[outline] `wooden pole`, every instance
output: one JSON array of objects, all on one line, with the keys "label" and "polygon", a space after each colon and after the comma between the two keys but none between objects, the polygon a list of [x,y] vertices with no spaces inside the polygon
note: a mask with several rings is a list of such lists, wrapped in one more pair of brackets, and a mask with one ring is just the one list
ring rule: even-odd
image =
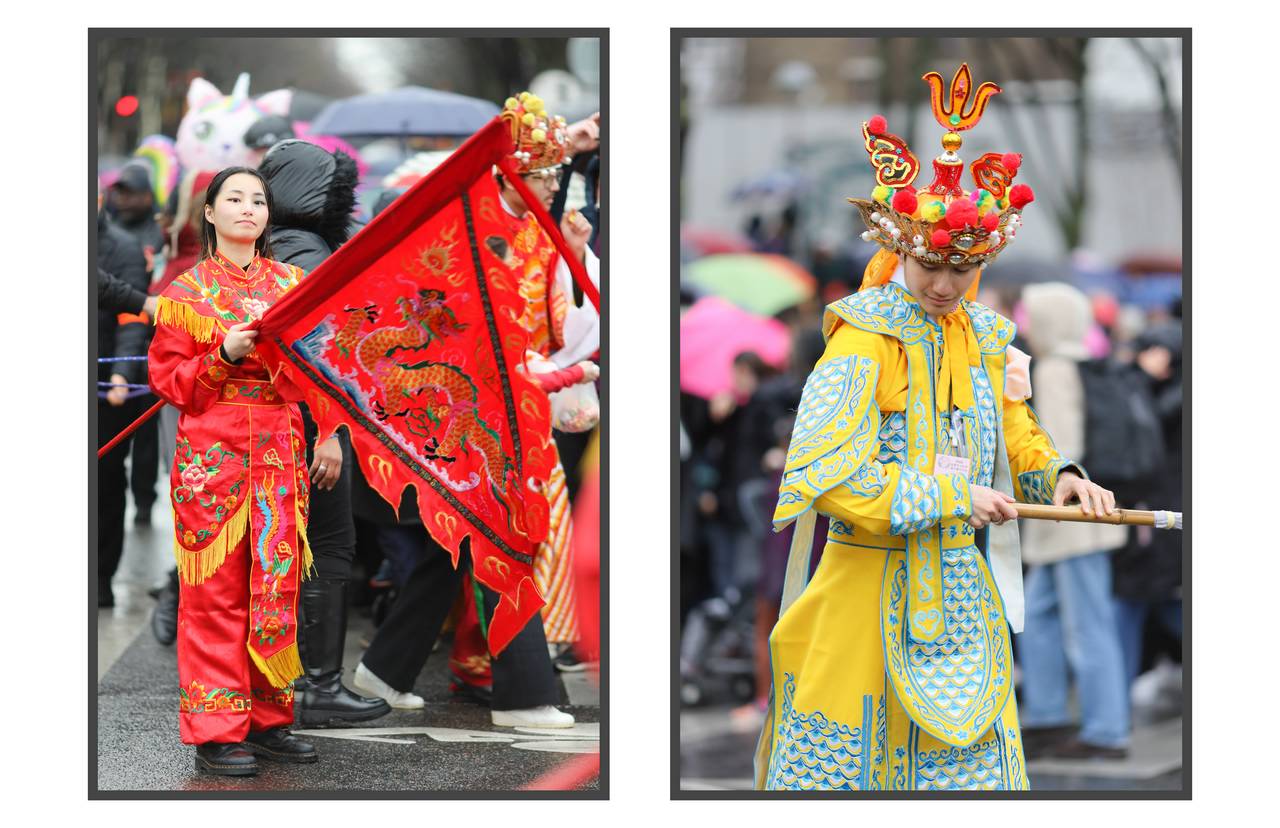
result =
[{"label": "wooden pole", "polygon": [[1014,506],[1020,518],[1047,520],[1125,525],[1134,525],[1157,526],[1157,513],[1153,511],[1118,509],[1111,514],[1085,514],[1080,505],[1068,506],[1058,506],[1015,503]]}]

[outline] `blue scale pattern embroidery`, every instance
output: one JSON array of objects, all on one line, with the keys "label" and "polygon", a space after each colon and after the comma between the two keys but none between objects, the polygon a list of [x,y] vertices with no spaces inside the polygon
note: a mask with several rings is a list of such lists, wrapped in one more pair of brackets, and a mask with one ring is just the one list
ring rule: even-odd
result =
[{"label": "blue scale pattern embroidery", "polygon": [[817,432],[840,412],[840,404],[848,385],[855,358],[850,355],[834,359],[815,368],[806,381],[796,415],[792,438],[793,442],[802,443]]},{"label": "blue scale pattern embroidery", "polygon": [[890,534],[907,534],[925,529],[939,521],[941,500],[938,479],[930,475],[922,474],[904,465],[890,511]]},{"label": "blue scale pattern embroidery", "polygon": [[1052,492],[1048,486],[1045,472],[1041,471],[1019,473],[1018,480],[1027,502],[1039,504],[1052,504]]},{"label": "blue scale pattern embroidery", "polygon": [[[872,748],[882,757],[885,748],[883,728],[884,714],[884,696],[879,696],[875,721],[871,715],[871,695],[863,696],[863,726],[855,728],[830,720],[820,712],[802,714],[794,708],[795,679],[793,674],[785,673],[778,725],[774,732],[774,741],[766,790],[866,790],[878,783],[878,774],[868,780]],[[873,741],[871,727],[877,727]]]},{"label": "blue scale pattern embroidery", "polygon": [[916,752],[916,790],[997,790],[1005,788],[1002,770],[1001,747],[998,738],[993,738],[964,748],[954,747],[947,749]]},{"label": "blue scale pattern embroidery", "polygon": [[993,481],[996,444],[997,442],[995,400],[993,390],[985,370],[980,367],[970,367],[979,427],[979,462],[975,470],[976,476],[971,474],[970,481],[979,485],[990,487]]},{"label": "blue scale pattern embroidery", "polygon": [[879,447],[876,459],[879,463],[884,464],[892,463],[905,464],[906,460],[907,434],[907,424],[905,412],[896,411],[883,414],[878,436]]},{"label": "blue scale pattern embroidery", "polygon": [[910,641],[907,654],[909,665],[921,692],[940,712],[954,720],[960,720],[977,701],[987,685],[986,663],[988,656],[986,629],[981,615],[984,584],[973,547],[942,551],[944,594],[943,601],[947,632],[933,642]]}]

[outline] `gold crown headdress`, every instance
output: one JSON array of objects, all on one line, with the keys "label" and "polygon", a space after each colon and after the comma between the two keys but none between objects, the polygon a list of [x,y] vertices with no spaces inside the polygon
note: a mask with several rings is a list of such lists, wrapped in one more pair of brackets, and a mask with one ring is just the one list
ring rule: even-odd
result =
[{"label": "gold crown headdress", "polygon": [[921,164],[901,138],[888,132],[884,117],[876,115],[862,125],[864,144],[876,173],[877,185],[870,199],[849,199],[859,210],[869,230],[861,234],[864,240],[876,242],[891,252],[910,255],[925,263],[954,265],[987,265],[1005,248],[1021,226],[1021,210],[1035,198],[1029,185],[1011,185],[1022,160],[1016,153],[986,153],[969,167],[978,188],[967,193],[959,183],[964,166],[957,152],[963,142],[959,132],[977,125],[990,98],[1002,89],[989,81],[971,91],[971,76],[967,63],[959,66],[944,101],[942,77],[934,71],[922,76],[930,88],[933,117],[948,131],[942,138],[943,153],[932,161],[936,180],[928,187],[917,192],[912,186]]},{"label": "gold crown headdress", "polygon": [[508,123],[516,148],[511,157],[522,174],[556,167],[568,161],[567,151],[569,147],[566,120],[560,116],[548,116],[544,102],[538,97],[526,91],[507,99],[500,117]]}]

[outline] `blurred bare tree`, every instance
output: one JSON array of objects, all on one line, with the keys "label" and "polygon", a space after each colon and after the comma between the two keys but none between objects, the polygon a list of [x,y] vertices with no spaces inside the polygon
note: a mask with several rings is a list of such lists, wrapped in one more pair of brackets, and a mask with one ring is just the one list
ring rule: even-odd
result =
[{"label": "blurred bare tree", "polygon": [[1146,39],[1132,38],[1128,41],[1150,72],[1158,90],[1162,129],[1162,139],[1176,168],[1179,184],[1183,184],[1182,149],[1182,126],[1181,107],[1175,105],[1171,90],[1170,80],[1165,73],[1165,67],[1170,64],[1171,50],[1177,50],[1179,59],[1176,65],[1181,66],[1181,40]]},{"label": "blurred bare tree", "polygon": [[429,39],[405,41],[398,62],[409,84],[445,90],[490,100],[499,103],[507,97],[526,88],[533,75],[548,69],[567,69],[566,54],[567,37],[533,38],[486,38],[468,37],[451,39]]}]

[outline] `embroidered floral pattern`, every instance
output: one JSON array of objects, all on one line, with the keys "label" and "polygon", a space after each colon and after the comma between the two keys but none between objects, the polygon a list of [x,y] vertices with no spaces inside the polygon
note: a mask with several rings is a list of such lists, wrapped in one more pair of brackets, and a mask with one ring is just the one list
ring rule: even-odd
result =
[{"label": "embroidered floral pattern", "polygon": [[252,700],[244,694],[222,687],[207,690],[203,684],[197,680],[193,680],[187,688],[179,687],[179,699],[180,712],[193,714],[219,712],[244,712],[251,709]]},{"label": "embroidered floral pattern", "polygon": [[172,497],[175,504],[195,502],[206,510],[210,510],[209,523],[202,528],[187,527],[179,518],[176,528],[184,545],[192,547],[216,536],[222,525],[234,511],[239,502],[243,483],[242,479],[232,483],[222,498],[215,492],[208,490],[212,479],[223,472],[228,462],[234,463],[237,455],[223,448],[219,440],[202,453],[193,447],[185,435],[178,438],[176,458],[179,485],[172,490]]},{"label": "embroidered floral pattern", "polygon": [[281,689],[252,687],[251,690],[254,700],[264,703],[287,707],[292,705],[294,701],[294,691],[292,687],[289,687]]}]

